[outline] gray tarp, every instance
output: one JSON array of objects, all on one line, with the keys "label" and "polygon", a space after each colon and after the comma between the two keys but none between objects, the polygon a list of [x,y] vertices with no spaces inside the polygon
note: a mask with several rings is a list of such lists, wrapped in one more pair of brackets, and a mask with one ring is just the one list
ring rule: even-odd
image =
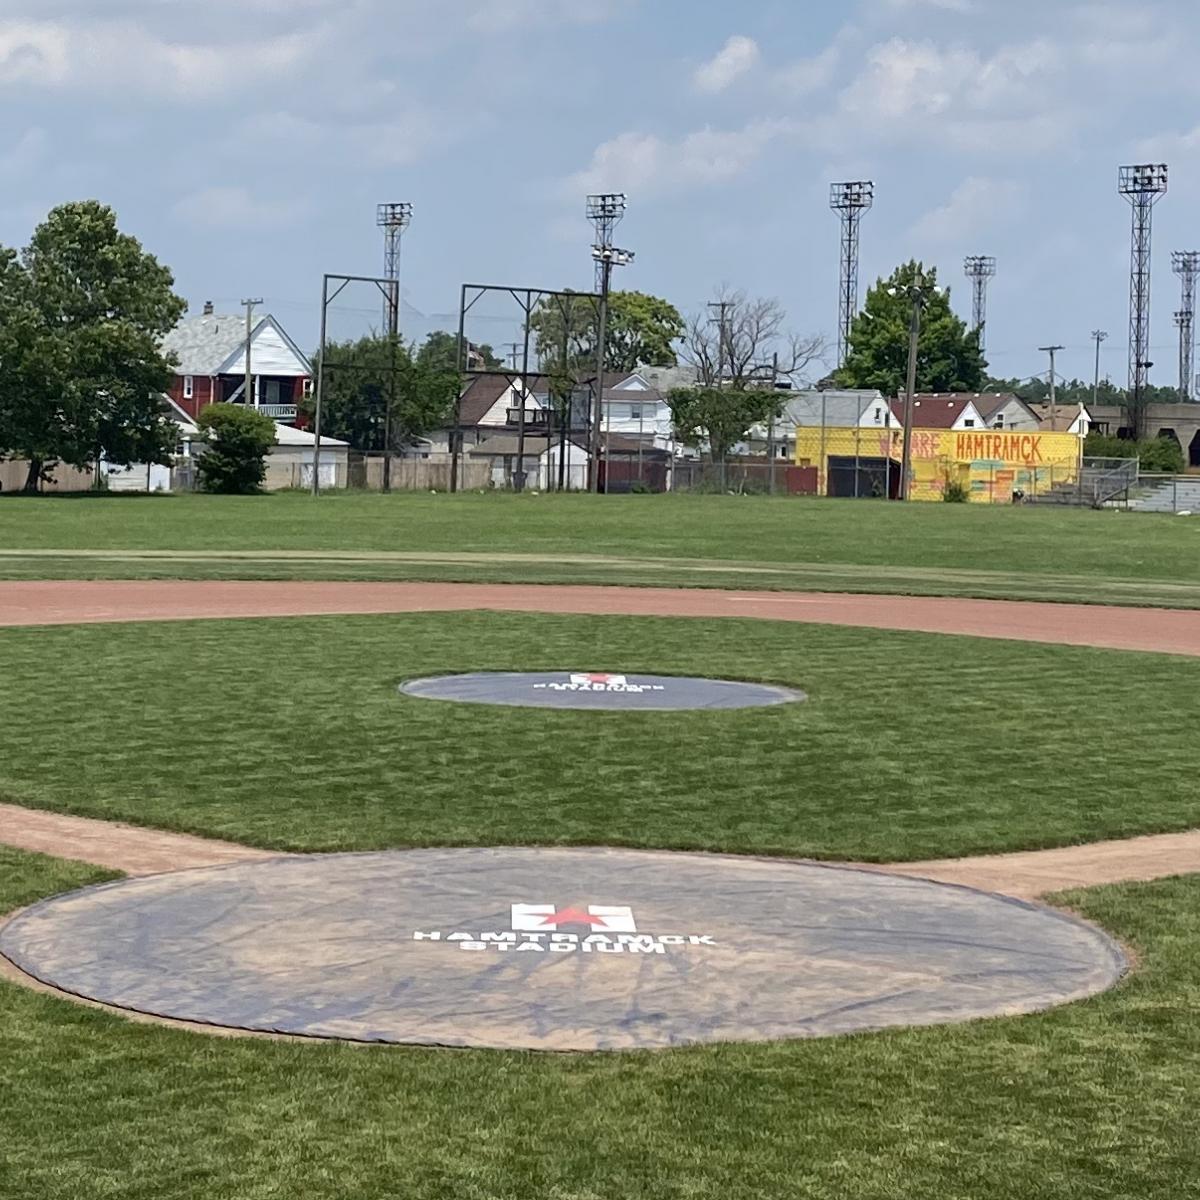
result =
[{"label": "gray tarp", "polygon": [[688,677],[580,672],[488,672],[434,677],[408,681],[399,686],[402,693],[419,698],[498,705],[630,711],[655,710],[730,709],[778,705],[806,699],[802,692],[772,685]]},{"label": "gray tarp", "polygon": [[1097,992],[1115,983],[1125,967],[1119,948],[1099,930],[1048,909],[960,888],[859,870],[734,857],[599,849],[450,849],[295,857],[173,873],[103,885],[37,904],[0,929],[0,951],[28,974],[67,991],[137,1011],[225,1026],[371,1041],[562,1050],[656,1048],[695,1042],[805,1037],[1032,1011]]}]

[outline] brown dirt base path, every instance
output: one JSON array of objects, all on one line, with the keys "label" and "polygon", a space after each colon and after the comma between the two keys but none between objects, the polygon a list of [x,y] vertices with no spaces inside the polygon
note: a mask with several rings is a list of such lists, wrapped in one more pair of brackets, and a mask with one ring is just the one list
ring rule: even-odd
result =
[{"label": "brown dirt base path", "polygon": [[[858,864],[868,869],[962,885],[1031,900],[1051,892],[1118,882],[1149,880],[1200,871],[1200,831],[1140,837],[1046,850],[896,864]],[[217,840],[0,804],[0,843],[48,855],[84,861],[134,876],[277,857],[282,853]]]},{"label": "brown dirt base path", "polygon": [[751,618],[929,632],[1200,656],[1200,611],[1195,611],[925,597],[548,585],[282,581],[19,581],[0,583],[0,626],[213,618],[484,610],[580,614]]},{"label": "brown dirt base path", "polygon": [[[1200,612],[898,596],[757,593],[705,590],[566,586],[343,582],[111,581],[20,581],[0,584],[0,626],[213,618],[467,610],[709,617],[743,617],[1024,640],[1200,656]],[[1200,872],[1200,830],[1050,850],[893,865],[880,869],[1030,898],[1061,889]],[[80,859],[134,875],[273,856],[270,852],[218,841],[0,804],[0,842],[61,857]]]}]

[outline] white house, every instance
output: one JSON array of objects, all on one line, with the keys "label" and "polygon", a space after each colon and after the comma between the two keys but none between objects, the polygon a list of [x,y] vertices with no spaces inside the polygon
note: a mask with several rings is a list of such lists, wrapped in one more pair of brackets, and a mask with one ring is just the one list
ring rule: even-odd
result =
[{"label": "white house", "polygon": [[[151,464],[134,464],[124,467],[102,462],[101,473],[111,491],[169,491],[178,475],[192,477],[197,459],[204,453],[203,438],[198,426],[186,412],[168,396],[163,396],[166,415],[175,423],[178,433],[175,468]],[[311,431],[299,429],[276,422],[275,445],[267,457],[266,490],[277,490],[290,487],[310,487],[312,483],[316,438]],[[322,488],[347,487],[349,444],[344,441],[323,436],[321,440],[320,479]]]},{"label": "white house", "polygon": [[498,488],[512,487],[515,473],[520,469],[525,473],[524,490],[546,491],[559,488],[560,475],[565,488],[578,491],[587,489],[588,450],[571,439],[566,441],[565,452],[560,457],[560,439],[532,433],[525,435],[523,447],[518,434],[506,430],[489,436],[467,450],[472,459],[489,461],[492,485]]},{"label": "white house", "polygon": [[1000,430],[1031,431],[1041,428],[1041,421],[1031,407],[1014,394],[984,394],[972,397],[988,428]]}]

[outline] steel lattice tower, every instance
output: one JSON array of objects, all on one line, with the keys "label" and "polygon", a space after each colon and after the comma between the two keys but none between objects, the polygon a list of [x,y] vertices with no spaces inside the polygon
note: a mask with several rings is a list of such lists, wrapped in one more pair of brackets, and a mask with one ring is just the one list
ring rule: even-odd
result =
[{"label": "steel lattice tower", "polygon": [[858,311],[858,291],[860,228],[863,214],[873,207],[874,185],[872,181],[849,181],[830,185],[830,206],[841,218],[840,279],[837,345],[837,366],[843,366],[848,353],[852,326]]},{"label": "steel lattice tower", "polygon": [[1197,279],[1200,275],[1200,251],[1174,251],[1172,255],[1172,270],[1181,278],[1181,308],[1175,315],[1175,322],[1179,330],[1179,400],[1184,401],[1191,399],[1193,386],[1195,331],[1195,304]]},{"label": "steel lattice tower", "polygon": [[613,235],[625,212],[626,206],[626,196],[622,193],[591,194],[587,198],[587,217],[594,224],[595,236],[593,246],[596,263],[596,293],[603,292],[606,272],[610,269],[602,252],[614,248]]},{"label": "steel lattice tower", "polygon": [[383,277],[397,284],[393,289],[397,311],[393,312],[393,301],[390,295],[384,298],[384,326],[386,331],[395,332],[399,329],[399,275],[401,240],[403,232],[411,223],[413,207],[410,202],[378,204],[377,209],[377,226],[384,231],[384,262]]},{"label": "steel lattice tower", "polygon": [[986,312],[988,279],[994,278],[997,272],[996,259],[992,256],[968,256],[964,261],[964,272],[972,282],[973,294],[972,317],[972,329],[978,333],[980,350],[984,350],[985,338]]},{"label": "steel lattice tower", "polygon": [[1168,187],[1168,168],[1166,164],[1142,164],[1121,167],[1119,173],[1119,192],[1130,202],[1132,213],[1129,344],[1129,412],[1136,432],[1140,434],[1140,424],[1149,368],[1150,321],[1151,241],[1153,207]]}]

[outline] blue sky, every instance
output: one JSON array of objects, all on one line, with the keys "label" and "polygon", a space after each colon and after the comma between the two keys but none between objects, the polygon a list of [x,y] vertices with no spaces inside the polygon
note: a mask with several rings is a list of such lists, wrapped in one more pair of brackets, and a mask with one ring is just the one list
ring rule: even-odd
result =
[{"label": "blue sky", "polygon": [[[18,246],[52,203],[93,195],[116,206],[122,223],[172,268],[194,310],[208,297],[229,309],[244,295],[261,296],[303,344],[314,341],[321,271],[374,273],[381,266],[375,202],[411,200],[416,216],[404,244],[403,281],[411,332],[429,315],[453,312],[464,280],[589,288],[592,272],[583,196],[590,190],[625,190],[630,208],[617,240],[638,254],[619,281],[698,310],[721,283],[781,299],[797,332],[834,334],[837,291],[837,222],[826,206],[829,181],[872,177],[878,197],[862,231],[864,281],[915,255],[938,264],[964,315],[970,303],[961,258],[987,252],[1000,260],[990,299],[988,342],[995,372],[1008,375],[1045,370],[1037,345],[1065,343],[1060,370],[1090,376],[1092,328],[1108,329],[1103,370],[1122,381],[1126,372],[1129,212],[1114,188],[1119,163],[1162,159],[1172,166],[1171,190],[1155,213],[1154,381],[1174,382],[1176,282],[1169,269],[1170,250],[1200,248],[1200,76],[1200,15],[1193,0],[1142,0],[1137,5],[1065,0],[741,0],[182,0],[0,0],[0,242]],[[334,324],[341,333],[370,322],[374,301],[352,293]]]}]

